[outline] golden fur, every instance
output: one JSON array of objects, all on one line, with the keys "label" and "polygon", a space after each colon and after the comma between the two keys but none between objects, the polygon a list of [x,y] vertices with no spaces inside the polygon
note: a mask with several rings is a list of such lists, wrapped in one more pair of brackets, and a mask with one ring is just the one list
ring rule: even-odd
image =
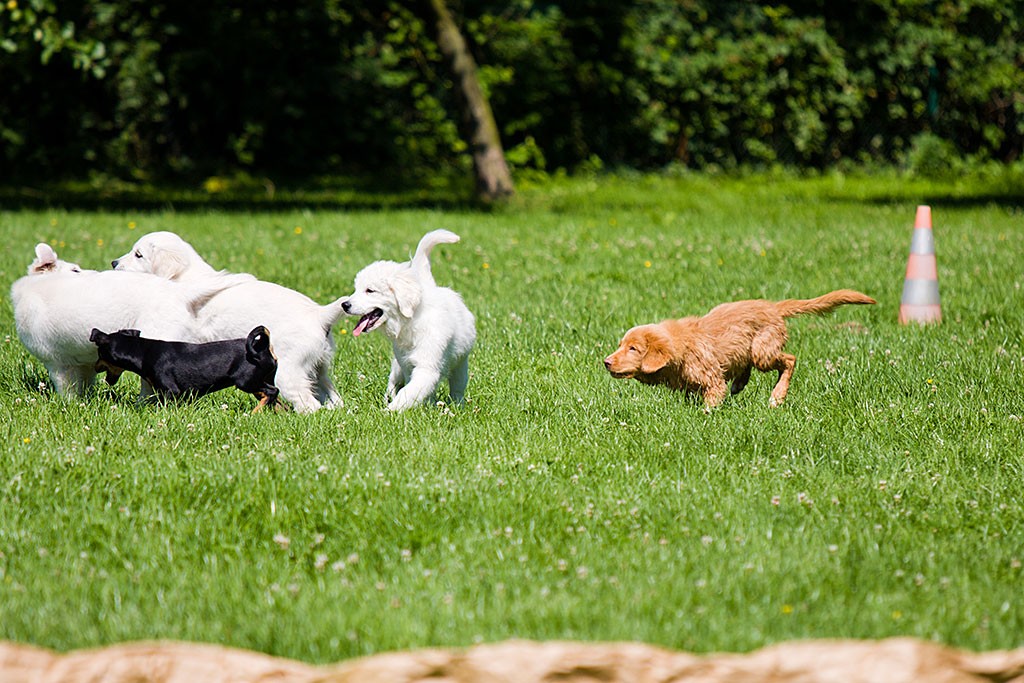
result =
[{"label": "golden fur", "polygon": [[785,399],[795,364],[795,356],[782,351],[788,337],[784,319],[801,314],[824,314],[843,304],[875,304],[874,299],[853,290],[838,290],[813,299],[780,301],[750,300],[721,304],[702,317],[691,317],[635,327],[627,332],[616,351],[604,360],[606,368],[615,378],[634,378],[646,384],[663,384],[677,390],[701,394],[708,408],[718,406],[729,393],[738,394],[747,384],[753,367],[763,372],[779,371],[779,378],[771,394],[770,405],[777,406]]}]

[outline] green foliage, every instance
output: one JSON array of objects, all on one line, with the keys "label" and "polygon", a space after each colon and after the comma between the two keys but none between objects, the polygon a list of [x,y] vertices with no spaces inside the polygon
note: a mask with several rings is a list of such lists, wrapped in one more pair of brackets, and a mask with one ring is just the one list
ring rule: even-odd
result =
[{"label": "green foliage", "polygon": [[677,3],[651,2],[648,8],[633,15],[630,44],[637,70],[632,92],[641,104],[637,129],[650,131],[650,158],[681,161],[701,167],[711,165],[730,167],[743,162],[773,163],[780,160],[801,165],[819,166],[840,157],[848,134],[863,109],[862,98],[852,84],[842,48],[828,34],[820,18],[796,18],[786,7],[747,5],[709,17],[707,8],[694,6],[681,12]]},{"label": "green foliage", "polygon": [[915,175],[928,178],[937,178],[948,177],[961,170],[963,165],[958,156],[954,145],[950,142],[930,133],[925,133],[914,138],[907,160],[908,170]]},{"label": "green foliage", "polygon": [[97,78],[104,78],[109,61],[105,44],[94,37],[81,37],[72,15],[58,13],[57,3],[47,0],[6,0],[0,6],[0,50],[13,54],[29,49],[34,45],[38,47],[40,61],[47,65],[55,55],[68,57],[75,69],[86,72]]},{"label": "green foliage", "polygon": [[[791,638],[911,636],[971,649],[1019,648],[1024,614],[1018,607],[1024,576],[1024,426],[1019,387],[1024,354],[1020,314],[1022,226],[1019,173],[945,182],[886,177],[756,175],[746,178],[623,176],[559,179],[521,193],[511,206],[486,213],[429,209],[306,211],[284,196],[250,210],[158,210],[0,212],[2,287],[23,275],[37,241],[53,241],[61,256],[101,269],[150,229],[172,229],[186,236],[215,267],[254,273],[326,302],[351,291],[353,274],[377,258],[406,258],[423,232],[443,225],[463,238],[433,255],[435,279],[460,291],[478,320],[479,343],[472,355],[467,407],[388,414],[383,401],[391,346],[377,334],[352,338],[352,319],[338,324],[334,376],[346,406],[312,415],[249,414],[254,399],[233,389],[181,406],[136,406],[134,377],[80,400],[64,400],[38,388],[47,374],[17,340],[9,300],[0,305],[0,638],[65,650],[139,639],[184,639],[226,644],[317,662],[411,647],[458,646],[507,638],[645,641],[695,651],[745,651]],[[609,377],[600,362],[630,325],[706,311],[719,302],[747,297],[805,297],[847,285],[874,295],[880,304],[790,320],[788,349],[799,359],[786,405],[768,408],[773,375],[756,373],[746,390],[712,413],[680,394]],[[945,321],[936,328],[901,327],[896,318],[916,202],[932,205]],[[1007,181],[1019,194],[999,195]]]},{"label": "green foliage", "polygon": [[[607,165],[651,168],[674,164],[707,169],[783,165],[821,169],[841,163],[904,164],[918,135],[932,134],[972,161],[1014,161],[1024,150],[1024,0],[938,0],[867,0],[855,3],[634,0],[618,3],[466,0],[454,6],[476,59],[513,167],[533,172],[575,168],[597,156]],[[433,22],[426,4],[381,0],[242,4],[109,1],[6,0],[0,7],[0,81],[0,135],[5,177],[36,178],[98,171],[137,181],[171,175],[192,178],[241,170],[280,177],[342,171],[412,175],[469,168],[468,150],[460,135],[449,76],[433,38]]]}]

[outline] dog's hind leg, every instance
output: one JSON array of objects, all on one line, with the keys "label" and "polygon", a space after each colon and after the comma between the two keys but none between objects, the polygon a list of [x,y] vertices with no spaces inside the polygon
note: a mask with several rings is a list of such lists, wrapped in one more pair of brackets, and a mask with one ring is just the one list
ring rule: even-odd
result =
[{"label": "dog's hind leg", "polygon": [[286,362],[280,361],[274,381],[280,391],[280,397],[286,400],[297,413],[310,413],[320,409],[322,405],[314,394],[311,380],[302,368]]},{"label": "dog's hind leg", "polygon": [[795,356],[784,352],[783,348],[787,339],[787,335],[784,323],[769,324],[759,332],[751,342],[751,356],[754,366],[761,372],[777,371],[779,375],[778,381],[772,391],[769,403],[774,408],[782,403],[787,395],[791,377],[795,366]]},{"label": "dog's hind leg", "polygon": [[319,402],[323,405],[329,408],[336,408],[343,407],[343,400],[333,384],[327,366],[322,366],[318,369],[317,388],[316,392]]},{"label": "dog's hind leg", "polygon": [[779,406],[784,400],[788,392],[791,377],[795,367],[796,358],[792,354],[784,353],[780,353],[773,368],[779,371],[779,379],[771,394],[769,404],[773,407]]},{"label": "dog's hind leg", "polygon": [[455,365],[451,371],[449,377],[449,388],[451,397],[454,403],[459,404],[464,403],[465,390],[468,383],[469,377],[468,356],[463,356]]}]

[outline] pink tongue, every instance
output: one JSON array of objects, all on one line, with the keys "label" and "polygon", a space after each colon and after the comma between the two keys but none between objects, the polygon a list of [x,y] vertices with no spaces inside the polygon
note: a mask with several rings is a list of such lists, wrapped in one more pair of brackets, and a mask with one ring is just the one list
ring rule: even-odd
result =
[{"label": "pink tongue", "polygon": [[353,336],[357,337],[363,332],[364,332],[369,323],[369,318],[365,318],[361,320],[353,331]]}]

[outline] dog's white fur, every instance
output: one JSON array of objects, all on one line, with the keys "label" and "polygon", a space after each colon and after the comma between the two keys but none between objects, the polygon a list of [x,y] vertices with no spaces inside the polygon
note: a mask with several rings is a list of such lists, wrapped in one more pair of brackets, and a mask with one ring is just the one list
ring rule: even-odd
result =
[{"label": "dog's white fur", "polygon": [[380,328],[392,342],[393,356],[386,396],[389,410],[400,411],[434,400],[440,381],[447,379],[452,400],[462,403],[469,376],[468,358],[475,342],[475,321],[459,294],[451,289],[437,286],[431,273],[430,254],[436,244],[459,242],[459,237],[448,230],[436,230],[423,236],[411,262],[378,261],[362,269],[355,278],[355,291],[344,304],[345,313],[362,317],[353,332],[354,336]]},{"label": "dog's white fur", "polygon": [[[311,412],[325,406],[341,406],[342,400],[329,377],[335,349],[332,328],[342,314],[341,299],[323,307],[297,291],[270,282],[254,280],[227,290],[211,299],[199,313],[201,342],[244,337],[258,324],[270,329],[279,363],[275,381],[283,397],[297,412]],[[128,253],[111,263],[117,271],[150,273],[173,281],[195,283],[215,281],[230,275],[225,271],[216,271],[183,239],[173,232],[159,231],[142,236]]]},{"label": "dog's white fur", "polygon": [[[83,270],[75,264],[59,260],[49,245],[41,244],[36,247],[37,258],[29,268],[29,274],[14,282],[10,290],[17,334],[27,349],[43,362],[57,391],[65,395],[82,394],[92,385],[96,374],[97,350],[88,338],[93,327],[115,330],[127,328],[139,329],[148,337],[170,340],[199,341],[195,311],[213,296],[225,289],[251,279],[251,276],[234,276],[219,282],[182,285],[146,274]],[[143,384],[143,395],[149,394],[149,387]]]}]

